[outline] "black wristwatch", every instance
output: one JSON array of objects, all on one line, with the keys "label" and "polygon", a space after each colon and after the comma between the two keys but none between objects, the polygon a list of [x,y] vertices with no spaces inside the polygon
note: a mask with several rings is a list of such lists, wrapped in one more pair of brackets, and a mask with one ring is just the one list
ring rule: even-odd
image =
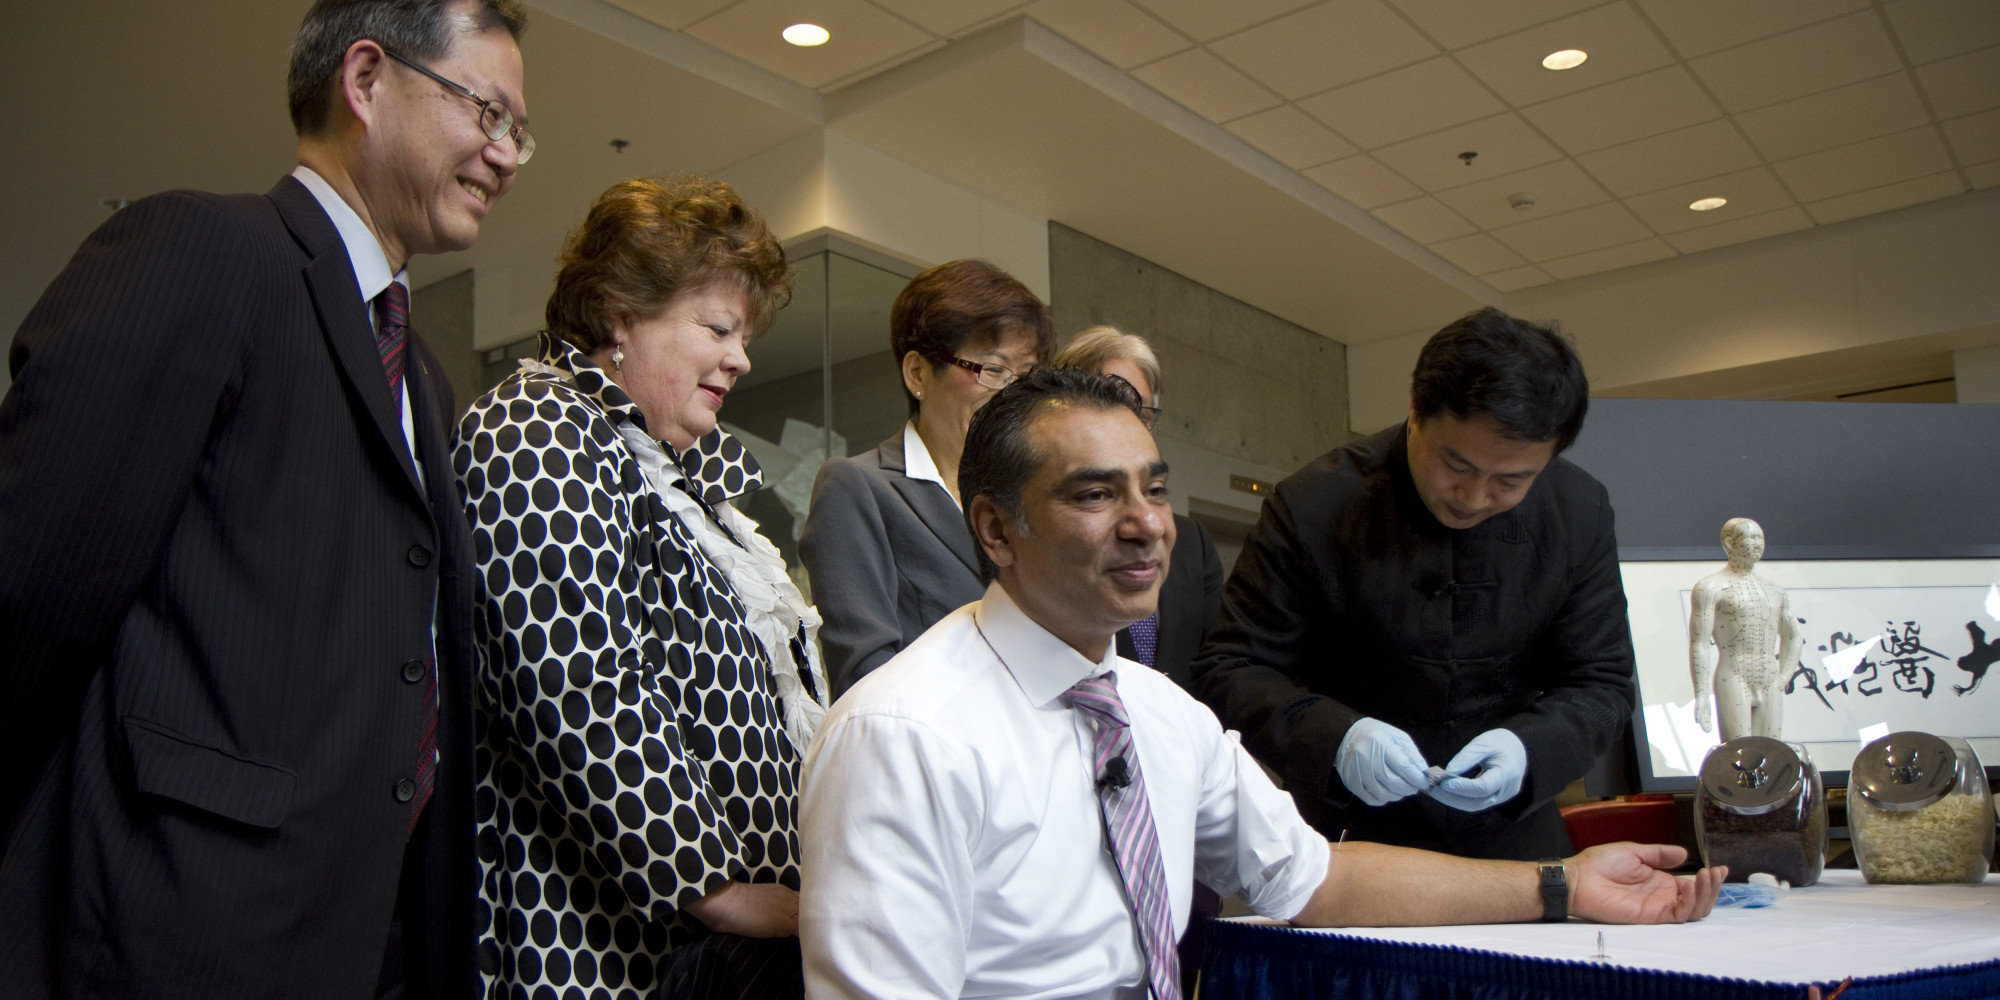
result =
[{"label": "black wristwatch", "polygon": [[1537,862],[1539,877],[1540,892],[1543,902],[1542,922],[1562,922],[1567,919],[1569,889],[1565,866],[1561,860],[1551,859]]}]

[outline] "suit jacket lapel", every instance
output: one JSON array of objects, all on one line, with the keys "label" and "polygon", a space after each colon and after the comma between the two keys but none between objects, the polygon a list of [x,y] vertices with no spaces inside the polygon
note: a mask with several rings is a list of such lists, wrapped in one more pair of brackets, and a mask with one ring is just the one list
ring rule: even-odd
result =
[{"label": "suit jacket lapel", "polygon": [[878,463],[884,470],[897,474],[891,479],[892,486],[934,535],[976,575],[980,572],[977,556],[962,513],[946,491],[936,483],[908,478],[901,430],[877,447]]},{"label": "suit jacket lapel", "polygon": [[361,299],[352,264],[337,231],[310,191],[289,175],[268,193],[293,235],[311,258],[303,273],[332,354],[384,444],[395,455],[411,489],[423,493],[401,429],[401,413],[391,397],[365,304]]}]

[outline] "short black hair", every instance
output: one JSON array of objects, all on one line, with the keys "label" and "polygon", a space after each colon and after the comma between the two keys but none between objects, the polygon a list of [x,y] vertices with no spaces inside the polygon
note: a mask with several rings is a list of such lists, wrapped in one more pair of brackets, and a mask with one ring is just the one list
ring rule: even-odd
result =
[{"label": "short black hair", "polygon": [[1423,348],[1411,381],[1412,410],[1419,422],[1446,412],[1461,420],[1485,414],[1497,421],[1507,437],[1524,441],[1556,441],[1558,454],[1569,447],[1580,432],[1587,409],[1588,381],[1574,347],[1553,326],[1537,326],[1489,307],[1460,318],[1434,335]]},{"label": "short black hair", "polygon": [[1026,430],[1043,409],[1056,403],[1090,407],[1098,410],[1129,409],[1137,418],[1141,403],[1136,389],[1122,379],[1077,368],[1038,365],[1001,390],[976,412],[969,427],[959,467],[959,491],[984,580],[991,581],[997,573],[971,525],[972,498],[984,495],[1019,523],[1022,512],[1021,496],[1026,482],[1045,459],[1030,444]]},{"label": "short black hair", "polygon": [[297,135],[318,134],[328,123],[332,99],[347,50],[358,40],[371,39],[399,55],[425,64],[446,57],[453,43],[451,17],[462,12],[474,32],[504,26],[516,40],[526,28],[526,13],[519,0],[317,0],[304,17],[292,48],[287,80],[289,109]]}]

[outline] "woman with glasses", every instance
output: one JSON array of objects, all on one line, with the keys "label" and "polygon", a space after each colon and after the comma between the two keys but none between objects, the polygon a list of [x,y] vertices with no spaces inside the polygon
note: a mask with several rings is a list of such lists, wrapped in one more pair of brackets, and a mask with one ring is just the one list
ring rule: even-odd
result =
[{"label": "woman with glasses", "polygon": [[984,260],[958,260],[929,269],[910,281],[892,306],[890,341],[912,419],[871,453],[828,461],[819,473],[799,547],[824,624],[820,636],[835,696],[898,652],[943,616],[984,594],[978,561],[957,494],[958,466],[971,416],[1021,371],[1046,359],[1054,346],[1053,322],[1045,305],[1022,283]]},{"label": "woman with glasses", "polygon": [[453,457],[477,558],[475,633],[480,654],[477,815],[485,925],[475,929],[489,997],[601,995],[617,1000],[803,995],[798,942],[797,764],[824,709],[825,682],[813,651],[818,616],[793,585],[776,550],[729,501],[760,487],[756,460],[716,422],[725,397],[751,365],[745,347],[788,299],[793,277],[780,242],[726,184],[693,178],[678,182],[625,181],[601,194],[562,251],[540,355],[475,402],[460,423]]}]

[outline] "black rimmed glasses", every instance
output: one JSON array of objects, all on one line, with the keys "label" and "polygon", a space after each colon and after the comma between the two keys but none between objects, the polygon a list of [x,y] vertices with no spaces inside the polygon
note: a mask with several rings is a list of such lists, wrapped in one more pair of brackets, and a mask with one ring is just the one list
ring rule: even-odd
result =
[{"label": "black rimmed glasses", "polygon": [[1020,374],[1004,366],[974,362],[946,354],[939,360],[953,364],[971,371],[981,385],[994,389],[1002,389],[1020,377]]},{"label": "black rimmed glasses", "polygon": [[383,51],[389,57],[426,76],[480,106],[479,124],[484,134],[493,141],[511,137],[516,148],[517,164],[526,164],[534,154],[536,147],[535,139],[524,126],[515,125],[512,111],[499,101],[485,98],[468,88],[441,75],[428,68],[385,47]]},{"label": "black rimmed glasses", "polygon": [[1105,377],[1115,380],[1126,388],[1128,400],[1135,410],[1145,428],[1149,431],[1155,430],[1162,408],[1146,405],[1142,402],[1142,397],[1135,386],[1121,376],[1106,373]]}]

